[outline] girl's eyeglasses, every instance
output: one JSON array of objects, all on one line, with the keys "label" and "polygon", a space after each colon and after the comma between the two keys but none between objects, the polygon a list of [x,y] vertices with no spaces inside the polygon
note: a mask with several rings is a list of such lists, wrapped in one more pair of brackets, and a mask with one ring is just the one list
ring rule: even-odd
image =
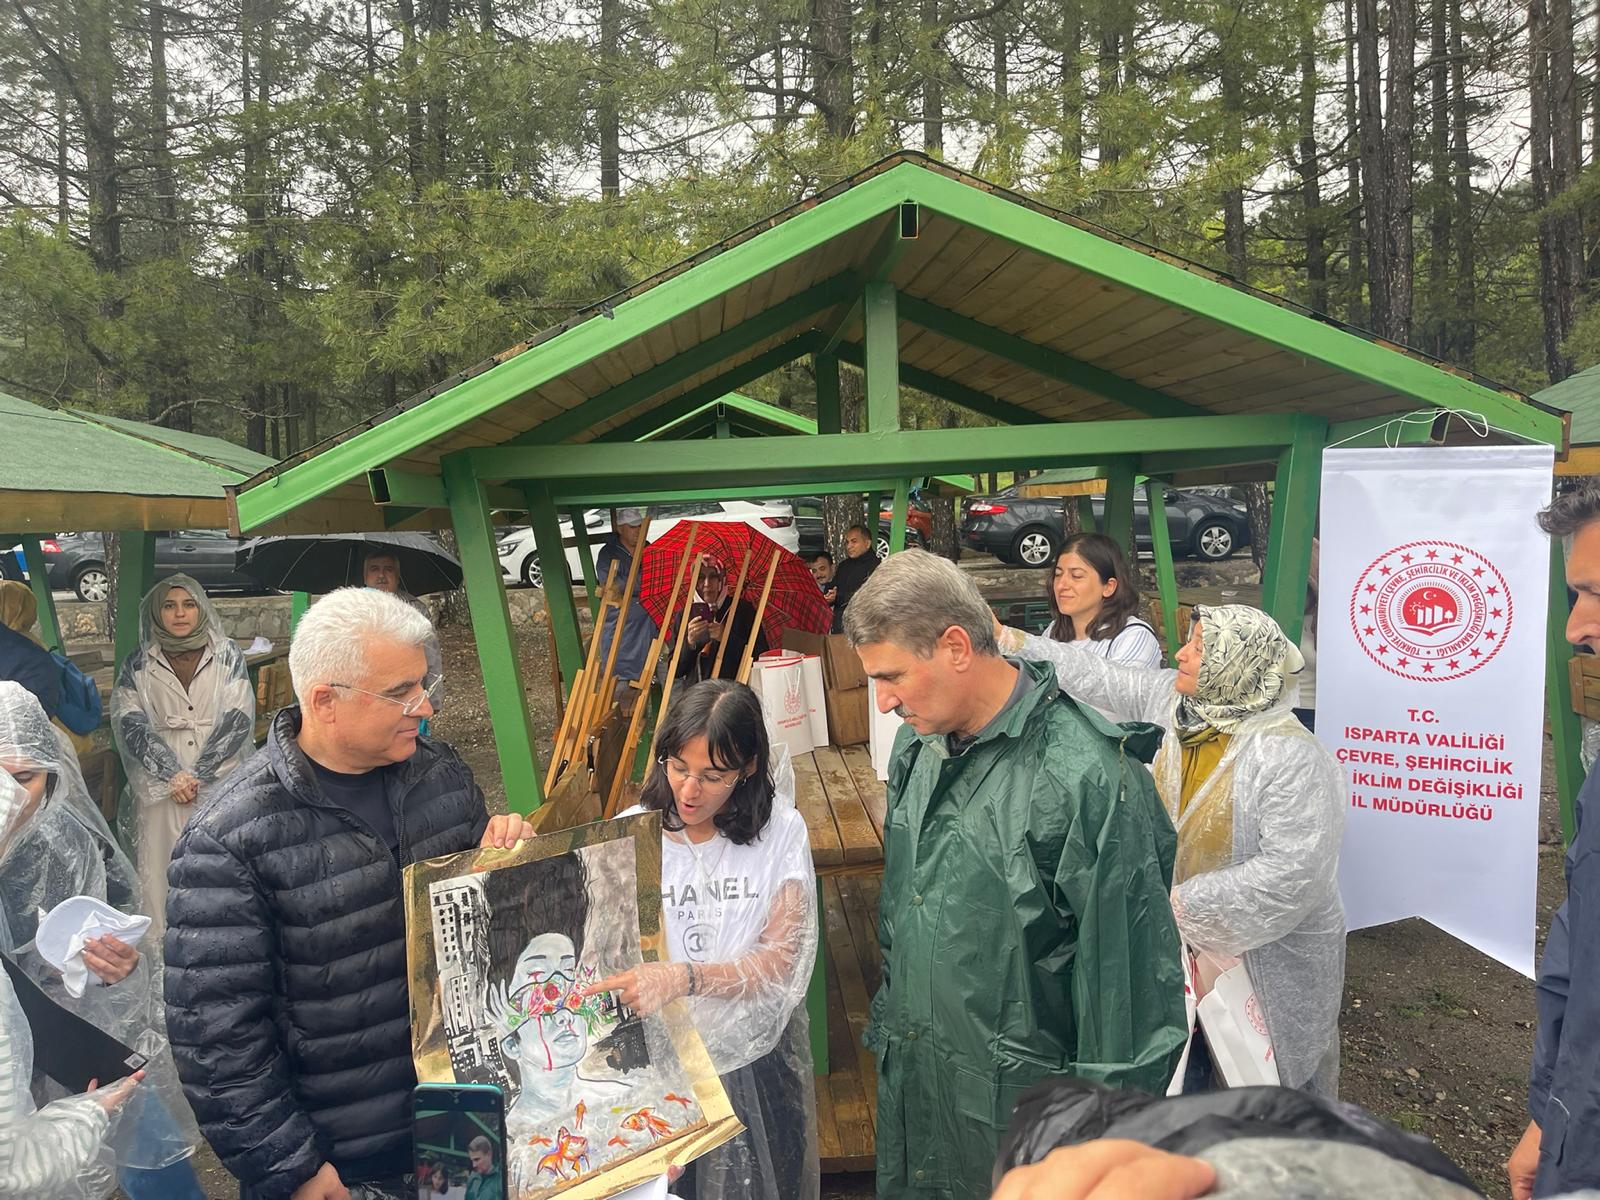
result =
[{"label": "girl's eyeglasses", "polygon": [[689,771],[686,765],[668,755],[658,757],[658,762],[664,767],[670,780],[681,784],[691,778],[695,778],[703,789],[712,793],[731,791],[739,783],[740,776],[738,772],[726,773],[705,773],[696,775]]}]

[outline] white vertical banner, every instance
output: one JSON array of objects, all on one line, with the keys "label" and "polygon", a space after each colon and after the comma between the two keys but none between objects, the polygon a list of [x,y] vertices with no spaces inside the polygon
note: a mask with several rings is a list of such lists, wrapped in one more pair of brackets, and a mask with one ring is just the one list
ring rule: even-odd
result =
[{"label": "white vertical banner", "polygon": [[1549,549],[1534,517],[1550,498],[1554,450],[1548,446],[1328,449],[1323,459],[1317,659],[1316,734],[1345,767],[1350,796],[1339,881],[1351,930],[1418,915],[1525,975],[1533,976],[1538,816],[1541,777]]}]

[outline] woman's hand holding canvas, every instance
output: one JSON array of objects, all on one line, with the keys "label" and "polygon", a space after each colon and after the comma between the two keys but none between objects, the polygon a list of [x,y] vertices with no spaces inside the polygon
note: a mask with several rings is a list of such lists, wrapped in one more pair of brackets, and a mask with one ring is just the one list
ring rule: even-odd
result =
[{"label": "woman's hand holding canvas", "polygon": [[619,1003],[643,1016],[653,1015],[674,1000],[691,993],[692,968],[688,963],[644,963],[591,984],[586,990],[589,995],[615,994]]}]

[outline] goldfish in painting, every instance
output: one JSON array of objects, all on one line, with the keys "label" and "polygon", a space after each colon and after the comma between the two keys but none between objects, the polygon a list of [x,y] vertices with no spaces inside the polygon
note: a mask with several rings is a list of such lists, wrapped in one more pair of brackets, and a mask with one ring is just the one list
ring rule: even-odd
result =
[{"label": "goldfish in painting", "polygon": [[608,1146],[617,1146],[627,1148],[629,1144],[626,1140],[619,1136],[613,1136],[607,1143]]},{"label": "goldfish in painting", "polygon": [[587,1110],[586,1103],[580,1099],[575,1106],[575,1128],[581,1129]]},{"label": "goldfish in painting", "polygon": [[624,1129],[634,1132],[647,1132],[653,1142],[671,1132],[672,1127],[667,1121],[652,1112],[648,1106],[638,1110],[623,1119],[621,1124]]},{"label": "goldfish in painting", "polygon": [[589,1168],[587,1151],[588,1138],[571,1132],[563,1125],[557,1135],[555,1148],[538,1160],[536,1170],[541,1173],[548,1172],[560,1180],[568,1180],[573,1174]]},{"label": "goldfish in painting", "polygon": [[528,1140],[528,1145],[537,1145],[550,1146],[553,1144],[549,1138],[535,1135]]},{"label": "goldfish in painting", "polygon": [[664,1100],[677,1103],[686,1107],[691,1107],[694,1101],[678,1095],[674,1093],[669,1092],[664,1095]]}]

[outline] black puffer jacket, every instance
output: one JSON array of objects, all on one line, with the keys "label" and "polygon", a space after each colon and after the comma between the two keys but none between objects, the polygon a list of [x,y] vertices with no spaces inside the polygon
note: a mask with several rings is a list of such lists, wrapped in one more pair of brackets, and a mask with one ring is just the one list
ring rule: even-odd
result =
[{"label": "black puffer jacket", "polygon": [[301,721],[298,707],[277,714],[265,746],[232,775],[180,836],[169,870],[165,990],[170,1040],[184,1088],[202,1130],[223,1162],[241,1181],[245,1200],[282,1200],[331,1160],[346,1182],[396,1175],[410,1168],[409,1096],[414,1085],[400,865],[477,846],[488,821],[483,798],[467,767],[448,746],[422,738],[411,760],[383,770],[400,843],[398,858],[359,818],[325,800],[295,739]]}]

